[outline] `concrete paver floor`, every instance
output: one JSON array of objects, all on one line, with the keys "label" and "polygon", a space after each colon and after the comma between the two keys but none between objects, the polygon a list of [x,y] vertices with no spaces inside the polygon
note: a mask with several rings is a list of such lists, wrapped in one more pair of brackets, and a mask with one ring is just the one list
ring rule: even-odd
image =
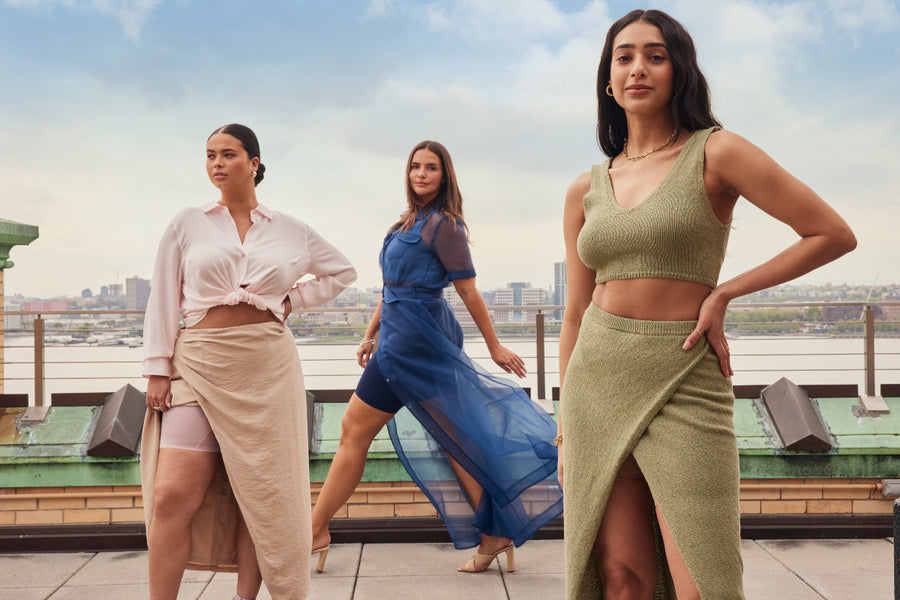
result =
[{"label": "concrete paver floor", "polygon": [[[449,544],[341,544],[332,546],[324,574],[315,573],[311,559],[311,600],[455,600],[473,598],[484,600],[547,600],[564,598],[564,561],[562,540],[538,540],[515,549],[516,572],[507,573],[505,555],[484,574],[457,573],[455,569],[469,558],[470,551],[457,551]],[[893,598],[893,542],[888,539],[862,540],[743,540],[746,600],[888,600]],[[83,553],[0,554],[0,600],[127,600],[148,598],[146,552]],[[230,600],[234,592],[236,575],[186,571],[178,600]],[[272,600],[264,588],[257,600]]]}]

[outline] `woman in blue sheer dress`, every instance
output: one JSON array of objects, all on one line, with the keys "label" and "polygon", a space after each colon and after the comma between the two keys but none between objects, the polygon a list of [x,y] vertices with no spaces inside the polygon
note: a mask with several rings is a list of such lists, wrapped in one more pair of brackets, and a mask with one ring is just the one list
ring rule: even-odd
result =
[{"label": "woman in blue sheer dress", "polygon": [[[440,143],[425,140],[411,151],[407,166],[407,212],[388,231],[379,257],[384,279],[382,297],[356,355],[365,370],[343,416],[339,447],[312,514],[313,554],[319,553],[317,570],[322,571],[330,540],[328,525],[333,515],[349,498],[362,478],[367,452],[376,434],[387,424],[395,450],[413,480],[433,503],[458,549],[478,547],[477,553],[457,570],[482,573],[502,552],[507,554],[507,571],[515,570],[513,548],[532,538],[537,530],[562,512],[562,495],[554,476],[558,452],[552,444],[557,424],[512,381],[488,374],[462,351],[463,332],[441,292],[452,282],[483,336],[494,362],[509,373],[525,376],[523,359],[500,344],[483,300],[475,285],[475,273],[468,247],[467,228],[462,218],[462,200],[449,154]],[[376,353],[374,337],[380,333]]]}]

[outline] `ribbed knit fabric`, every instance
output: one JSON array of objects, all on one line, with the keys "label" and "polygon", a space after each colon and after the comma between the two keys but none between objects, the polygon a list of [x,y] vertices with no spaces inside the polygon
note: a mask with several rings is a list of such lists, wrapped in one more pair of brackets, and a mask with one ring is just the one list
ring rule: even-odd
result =
[{"label": "ribbed knit fabric", "polygon": [[731,224],[721,224],[710,207],[703,178],[706,139],[717,127],[694,132],[685,144],[670,171],[655,190],[638,205],[630,209],[624,209],[617,204],[609,174],[610,159],[592,168],[590,192],[584,197],[585,222],[578,239],[578,253],[584,263],[596,272],[596,283],[612,280],[650,277],[678,279],[698,282],[715,288],[724,257]]},{"label": "ribbed knit fabric", "polygon": [[[602,582],[592,547],[617,473],[629,454],[633,454],[667,522],[683,558],[704,600],[743,600],[739,510],[739,465],[733,419],[732,381],[721,373],[717,358],[705,338],[688,351],[681,344],[697,323],[693,321],[642,321],[610,315],[591,303],[583,318],[578,338],[566,371],[560,405],[565,444],[564,495],[567,600],[602,600]],[[664,565],[658,576],[656,600],[676,599]]]}]

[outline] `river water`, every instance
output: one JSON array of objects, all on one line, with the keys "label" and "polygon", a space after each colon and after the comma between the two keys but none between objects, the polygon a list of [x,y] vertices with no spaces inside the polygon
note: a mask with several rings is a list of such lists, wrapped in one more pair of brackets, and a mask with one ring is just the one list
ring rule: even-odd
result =
[{"label": "river water", "polygon": [[[733,355],[732,365],[736,373],[733,379],[735,385],[760,384],[767,385],[784,376],[798,384],[856,384],[864,388],[864,341],[860,338],[767,336],[763,337],[740,337],[729,341]],[[57,392],[98,392],[113,391],[128,383],[145,390],[145,380],[139,375],[143,352],[140,347],[71,345],[45,347],[45,389],[47,395]],[[362,370],[356,363],[355,345],[343,343],[323,343],[298,340],[298,348],[308,389],[353,389]],[[30,336],[6,335],[4,393],[34,393],[34,363]],[[900,338],[877,338],[875,342],[876,386],[885,383],[900,383]],[[533,389],[532,396],[537,397],[536,346],[534,339],[510,338],[502,342],[524,358],[529,375],[519,383]],[[546,345],[546,390],[549,397],[551,387],[558,385],[558,339],[548,339]],[[466,351],[479,363],[493,373],[502,373],[490,360],[485,344],[478,337],[466,340]]]}]

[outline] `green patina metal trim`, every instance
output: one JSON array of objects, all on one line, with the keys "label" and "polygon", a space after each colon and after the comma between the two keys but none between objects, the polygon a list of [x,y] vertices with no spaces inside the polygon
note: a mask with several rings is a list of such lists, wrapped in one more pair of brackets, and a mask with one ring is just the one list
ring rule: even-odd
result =
[{"label": "green patina metal trim", "polygon": [[[411,481],[410,477],[394,453],[374,455],[369,453],[361,482],[382,483],[400,481]],[[310,482],[324,482],[330,468],[332,455],[328,455],[328,458],[313,458],[310,462]]]},{"label": "green patina metal trim", "polygon": [[7,488],[50,487],[66,487],[121,486],[140,485],[140,467],[137,458],[112,462],[100,461],[87,461],[69,462],[44,460],[24,462],[17,461],[11,465],[9,461],[0,461],[0,487]]},{"label": "green patina metal trim", "polygon": [[6,220],[0,218],[0,270],[11,268],[14,263],[9,260],[9,253],[12,247],[16,245],[27,245],[39,237],[39,230],[37,226],[29,225]]},{"label": "green patina metal trim", "polygon": [[[753,479],[840,478],[879,478],[900,476],[900,398],[885,399],[892,412],[878,417],[858,417],[853,410],[859,400],[850,398],[816,400],[837,442],[836,449],[826,453],[792,452],[783,450],[772,432],[768,429],[755,401],[740,398],[735,405],[735,428],[737,434],[742,478]],[[42,487],[140,485],[139,457],[109,458],[89,457],[84,454],[98,407],[53,407],[44,424],[13,432],[14,420],[22,409],[0,409],[0,433],[5,432],[0,438],[0,487]],[[318,406],[314,431],[317,446],[310,458],[310,481],[324,481],[337,448],[344,405],[330,404]],[[394,453],[386,431],[382,430],[376,438],[367,459],[362,482],[410,481],[409,477]]]},{"label": "green patina metal trim", "polygon": [[746,455],[742,453],[740,457],[740,467],[741,477],[745,479],[790,479],[813,478],[893,478],[900,475],[900,455],[890,455],[863,454],[842,456],[830,455],[795,454],[788,456]]}]

